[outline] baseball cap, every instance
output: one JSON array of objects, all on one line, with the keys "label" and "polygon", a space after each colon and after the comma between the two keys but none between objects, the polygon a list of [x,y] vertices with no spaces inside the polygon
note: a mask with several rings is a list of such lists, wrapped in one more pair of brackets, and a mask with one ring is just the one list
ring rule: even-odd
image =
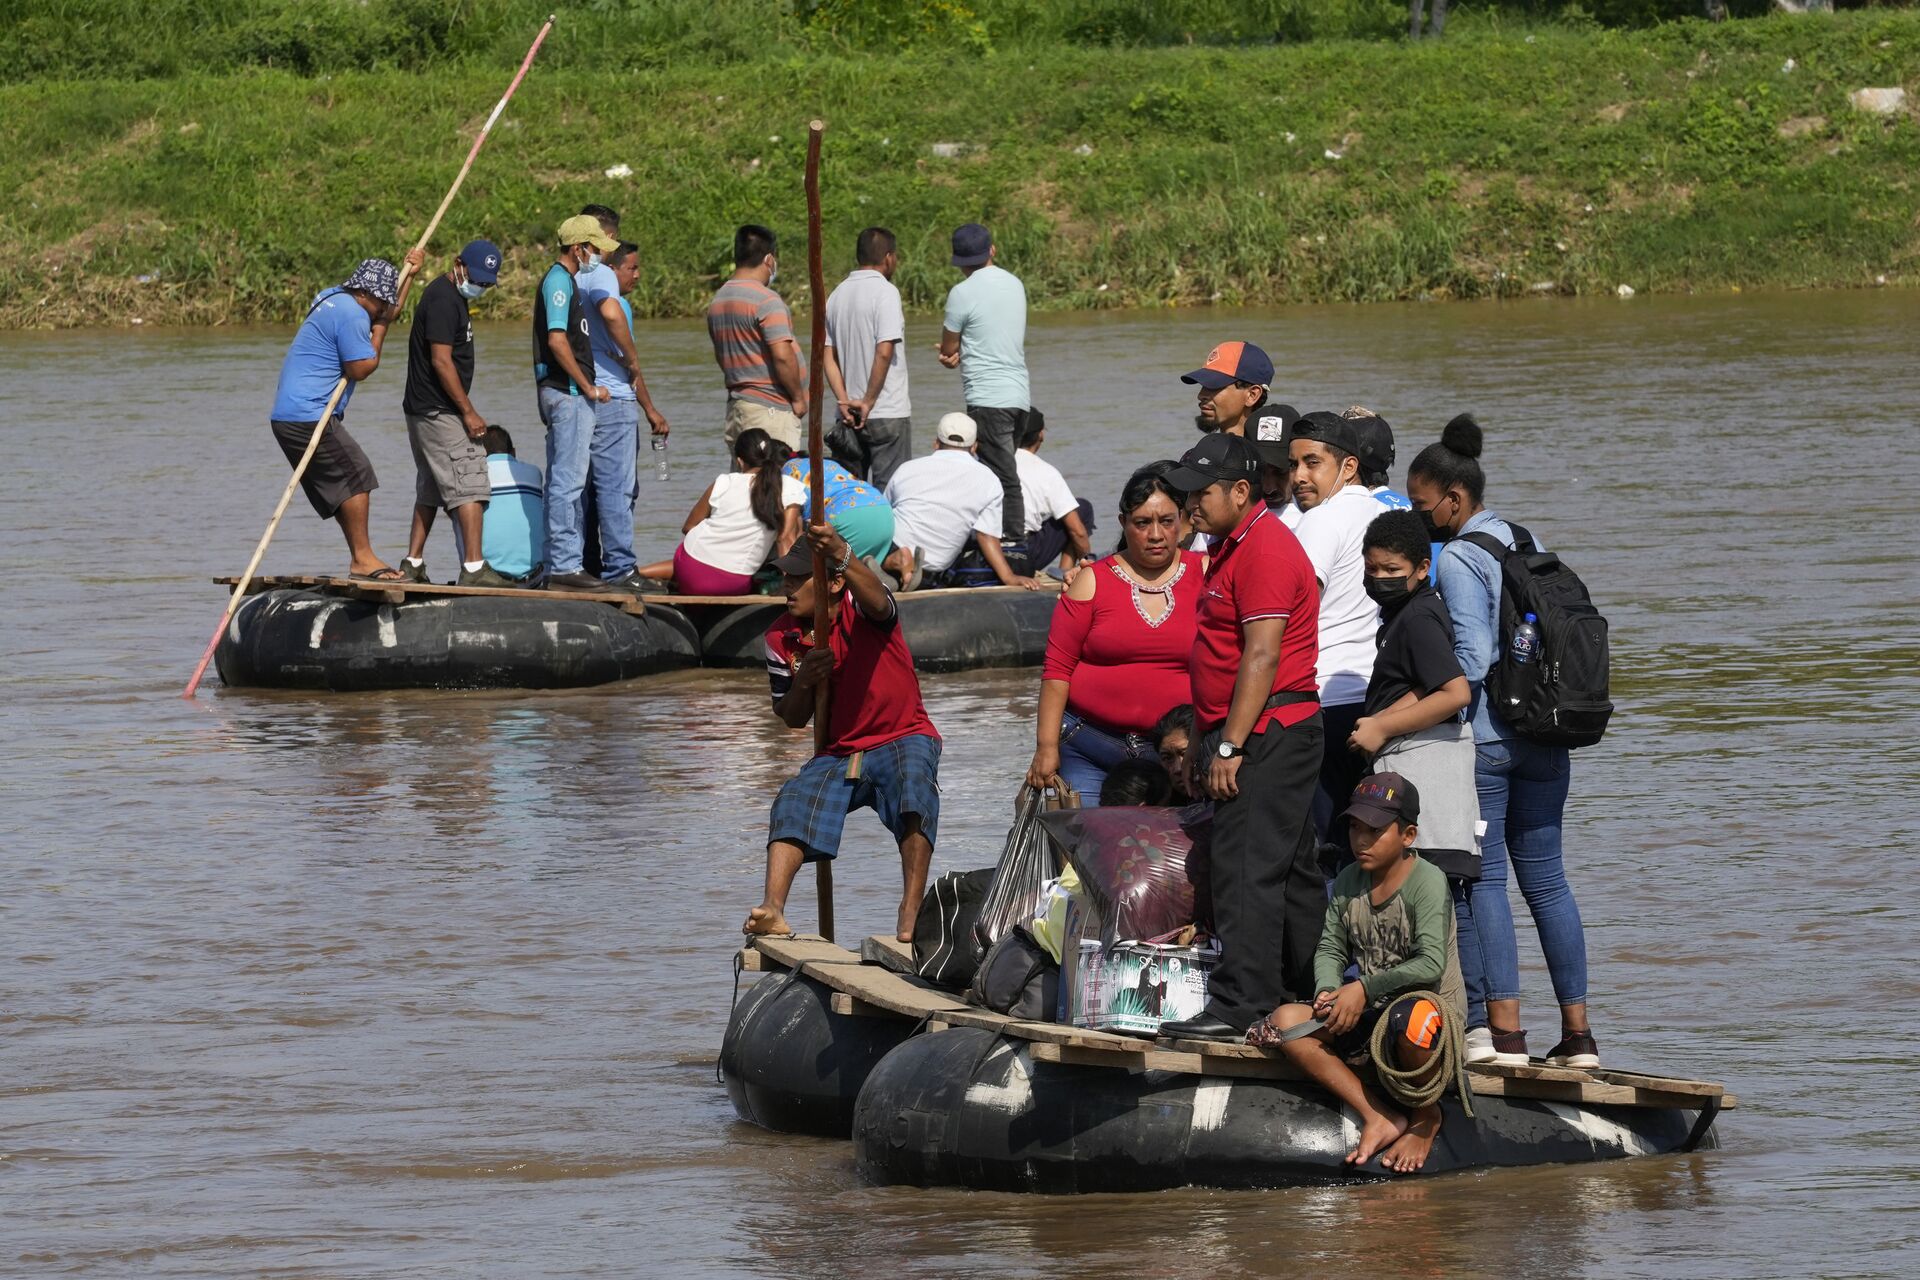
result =
[{"label": "baseball cap", "polygon": [[1420,806],[1418,790],[1413,784],[1397,773],[1383,772],[1364,777],[1355,787],[1349,804],[1339,819],[1358,818],[1368,826],[1380,828],[1397,821],[1408,824],[1417,824]]},{"label": "baseball cap", "polygon": [[497,282],[501,256],[498,246],[486,239],[477,239],[468,243],[460,252],[457,259],[466,266],[469,278],[472,282],[483,285],[491,285]]},{"label": "baseball cap", "polygon": [[974,420],[964,412],[955,411],[943,415],[936,426],[936,437],[942,444],[962,448],[971,448],[977,443],[977,426]]},{"label": "baseball cap", "polygon": [[1169,470],[1165,477],[1169,485],[1185,493],[1198,492],[1215,483],[1231,483],[1242,479],[1257,485],[1259,457],[1251,443],[1243,437],[1217,432],[1208,435],[1181,457],[1179,465]]},{"label": "baseball cap", "polygon": [[1359,432],[1355,421],[1327,411],[1316,411],[1302,415],[1292,426],[1292,439],[1303,439],[1323,442],[1347,453],[1358,456],[1361,448]]},{"label": "baseball cap", "polygon": [[1241,340],[1220,343],[1209,352],[1202,367],[1181,376],[1181,382],[1219,390],[1236,381],[1270,387],[1274,374],[1274,367],[1268,355],[1259,347]]},{"label": "baseball cap", "polygon": [[1395,461],[1394,437],[1390,425],[1382,418],[1372,413],[1359,413],[1349,410],[1347,416],[1355,431],[1359,448],[1357,452],[1362,472],[1388,472]]},{"label": "baseball cap", "polygon": [[1262,462],[1285,469],[1290,463],[1290,442],[1294,425],[1301,417],[1291,405],[1269,403],[1259,406],[1250,416],[1245,427],[1246,438],[1252,443]]},{"label": "baseball cap", "polygon": [[364,292],[390,306],[397,302],[399,273],[392,263],[382,259],[368,259],[360,262],[341,287],[345,289]]},{"label": "baseball cap", "polygon": [[798,539],[786,553],[771,561],[773,568],[783,575],[798,576],[810,576],[813,571],[813,554],[809,543],[804,539]]},{"label": "baseball cap", "polygon": [[952,253],[951,264],[956,267],[974,267],[988,263],[992,243],[991,232],[979,223],[967,223],[956,229],[951,236]]},{"label": "baseball cap", "polygon": [[586,243],[606,254],[619,248],[619,241],[605,234],[596,218],[588,215],[576,215],[561,222],[557,232],[557,243],[562,246]]}]

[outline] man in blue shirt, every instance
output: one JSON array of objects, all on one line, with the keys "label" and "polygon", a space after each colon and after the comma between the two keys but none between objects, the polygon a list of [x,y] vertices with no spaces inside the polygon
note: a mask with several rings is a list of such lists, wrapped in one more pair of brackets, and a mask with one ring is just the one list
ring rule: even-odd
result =
[{"label": "man in blue shirt", "polygon": [[1024,350],[1027,303],[1023,282],[994,263],[996,251],[987,227],[971,222],[953,232],[951,261],[965,276],[947,295],[938,359],[944,367],[961,369],[967,415],[974,420],[978,433],[977,456],[1002,483],[1003,544],[1024,547],[1025,525],[1023,498],[1015,454],[1031,399]]},{"label": "man in blue shirt", "polygon": [[[369,494],[379,484],[365,452],[344,428],[344,415],[355,385],[377,370],[386,331],[398,315],[425,254],[417,248],[407,253],[405,279],[389,261],[364,259],[344,283],[317,294],[283,359],[270,416],[271,431],[291,464],[298,467],[311,442],[315,450],[300,478],[303,489],[320,518],[336,519],[349,548],[351,577],[395,581],[402,575],[375,556],[368,537]],[[336,387],[344,378],[346,386],[330,416],[321,421]]]},{"label": "man in blue shirt", "polygon": [[539,283],[532,318],[533,356],[540,416],[547,429],[548,485],[546,515],[548,552],[552,562],[548,586],[576,590],[603,590],[601,579],[583,570],[584,497],[596,424],[595,406],[611,399],[610,391],[595,382],[590,332],[575,275],[600,263],[601,254],[618,249],[619,242],[606,235],[594,217],[577,214],[558,228],[556,260]]}]

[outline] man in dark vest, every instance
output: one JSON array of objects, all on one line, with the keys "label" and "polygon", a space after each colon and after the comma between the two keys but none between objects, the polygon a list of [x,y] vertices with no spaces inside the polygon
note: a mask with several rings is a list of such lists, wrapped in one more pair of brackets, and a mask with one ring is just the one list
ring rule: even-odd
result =
[{"label": "man in dark vest", "polygon": [[533,312],[533,355],[540,415],[547,428],[547,551],[550,569],[548,586],[577,590],[605,590],[602,580],[582,569],[584,500],[596,420],[593,405],[610,399],[609,390],[595,384],[593,353],[586,314],[574,278],[578,272],[599,264],[602,254],[618,250],[619,242],[606,234],[594,217],[578,214],[559,225],[556,261],[540,281]]}]

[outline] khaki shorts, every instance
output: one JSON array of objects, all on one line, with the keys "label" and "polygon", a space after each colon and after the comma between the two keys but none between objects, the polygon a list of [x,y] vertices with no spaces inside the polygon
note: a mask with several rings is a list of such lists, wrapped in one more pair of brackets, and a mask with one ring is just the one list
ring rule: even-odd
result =
[{"label": "khaki shorts", "polygon": [[801,419],[788,410],[776,408],[763,402],[744,398],[729,399],[724,440],[730,454],[739,435],[748,429],[757,428],[764,430],[774,439],[782,442],[797,453],[802,447]]},{"label": "khaki shorts", "polygon": [[480,442],[469,437],[460,418],[454,415],[417,416],[405,415],[408,435],[416,465],[416,504],[449,510],[476,502],[487,504],[490,493],[486,451]]}]

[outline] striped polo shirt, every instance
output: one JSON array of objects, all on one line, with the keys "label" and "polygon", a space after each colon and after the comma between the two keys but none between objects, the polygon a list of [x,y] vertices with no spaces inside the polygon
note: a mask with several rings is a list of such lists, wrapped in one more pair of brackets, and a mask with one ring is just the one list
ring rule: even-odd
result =
[{"label": "striped polo shirt", "polygon": [[[774,378],[769,351],[773,342],[794,340],[790,312],[781,297],[771,289],[752,280],[734,279],[727,281],[716,294],[707,310],[707,322],[716,357],[731,397],[747,399],[792,412],[793,406]],[[803,385],[806,377],[805,359],[795,348]]]}]

